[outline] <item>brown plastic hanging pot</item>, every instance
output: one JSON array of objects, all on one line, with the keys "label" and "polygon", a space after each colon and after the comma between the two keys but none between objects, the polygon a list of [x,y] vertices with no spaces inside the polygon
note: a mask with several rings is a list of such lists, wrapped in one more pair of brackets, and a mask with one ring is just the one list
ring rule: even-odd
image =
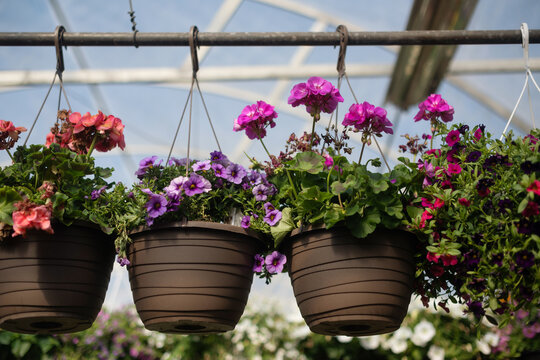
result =
[{"label": "brown plastic hanging pot", "polygon": [[50,334],[78,332],[89,328],[97,317],[103,303],[109,282],[115,255],[113,241],[96,226],[84,223],[78,223],[67,227],[61,224],[53,224],[54,234],[49,234],[42,231],[30,230],[25,237],[15,237],[0,242],[0,327],[11,332]]},{"label": "brown plastic hanging pot", "polygon": [[338,335],[359,336],[380,334],[394,331],[399,328],[407,312],[414,283],[413,247],[415,238],[412,234],[401,230],[391,230],[380,228],[364,239],[355,238],[345,227],[336,227],[331,229],[319,228],[295,229],[285,244],[285,250],[289,263],[289,274],[296,299],[301,313],[312,332],[327,335]]},{"label": "brown plastic hanging pot", "polygon": [[139,228],[130,235],[133,241],[129,246],[127,254],[130,262],[128,266],[129,277],[135,305],[141,319],[147,329],[167,333],[199,334],[224,332],[234,329],[244,310],[252,284],[254,255],[261,249],[261,242],[252,233],[238,226],[208,222],[193,221],[191,222],[178,222]]}]

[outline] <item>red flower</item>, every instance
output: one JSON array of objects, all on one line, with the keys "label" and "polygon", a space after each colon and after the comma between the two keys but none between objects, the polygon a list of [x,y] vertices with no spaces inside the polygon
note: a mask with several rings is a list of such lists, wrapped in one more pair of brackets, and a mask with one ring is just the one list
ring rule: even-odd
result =
[{"label": "red flower", "polygon": [[533,192],[537,195],[540,195],[540,181],[538,180],[534,180],[534,181],[527,189],[527,191],[532,192]]},{"label": "red flower", "polygon": [[432,266],[431,264],[430,270],[431,274],[436,277],[440,277],[444,273],[444,269],[443,267],[439,265],[433,264]]},{"label": "red flower", "polygon": [[461,205],[468,207],[470,206],[470,201],[468,199],[464,198],[459,198],[458,201]]},{"label": "red flower", "polygon": [[457,262],[457,257],[453,255],[442,255],[441,258],[444,266],[449,266],[456,265],[458,261]]},{"label": "red flower", "polygon": [[425,222],[428,220],[433,218],[433,215],[427,210],[425,210],[422,215],[421,218],[420,224],[420,228],[424,228],[425,226]]},{"label": "red flower", "polygon": [[437,263],[440,257],[440,255],[430,252],[428,252],[426,256],[427,260],[429,260],[431,262]]},{"label": "red flower", "polygon": [[526,207],[522,212],[522,215],[526,217],[529,217],[534,216],[540,214],[540,210],[537,203],[530,201],[529,201]]}]

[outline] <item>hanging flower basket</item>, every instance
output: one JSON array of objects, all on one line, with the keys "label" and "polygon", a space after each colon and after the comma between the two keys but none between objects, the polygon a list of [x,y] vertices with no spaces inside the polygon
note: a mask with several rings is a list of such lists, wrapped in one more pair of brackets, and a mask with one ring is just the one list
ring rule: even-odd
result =
[{"label": "hanging flower basket", "polygon": [[136,308],[144,324],[147,329],[167,333],[215,333],[228,331],[234,329],[244,310],[252,284],[254,256],[263,244],[248,231],[232,225],[197,221],[191,222],[176,222],[137,229],[130,234],[134,242],[128,246],[127,255],[130,263],[128,267],[130,283]]},{"label": "hanging flower basket", "polygon": [[292,232],[290,239],[285,242],[286,252],[289,262],[289,272],[295,296],[302,315],[312,332],[327,335],[337,335],[360,336],[387,333],[397,330],[406,314],[413,288],[414,278],[413,245],[414,235],[401,230],[377,229],[374,233],[363,239],[354,238],[344,226],[330,229],[318,228],[298,229]]},{"label": "hanging flower basket", "polygon": [[54,226],[54,234],[33,230],[29,231],[25,237],[10,238],[0,242],[0,328],[13,332],[51,334],[76,332],[84,330],[91,326],[101,308],[109,282],[115,255],[113,243],[98,227],[83,223],[74,224],[68,227],[58,223]]}]

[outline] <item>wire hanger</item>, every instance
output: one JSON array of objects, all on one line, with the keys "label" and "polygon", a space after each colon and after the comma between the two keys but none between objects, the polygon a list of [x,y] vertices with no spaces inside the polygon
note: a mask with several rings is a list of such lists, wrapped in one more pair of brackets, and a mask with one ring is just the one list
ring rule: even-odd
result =
[{"label": "wire hanger", "polygon": [[530,92],[529,81],[528,83],[529,77],[539,92],[540,92],[540,88],[536,82],[532,73],[529,66],[529,29],[527,23],[521,23],[522,44],[525,67],[526,76],[524,84],[522,90],[510,116],[502,133],[500,140],[502,141],[507,130],[522,99],[525,89],[527,89],[529,106],[530,113],[532,126],[533,129],[536,129],[535,121],[534,116]]}]

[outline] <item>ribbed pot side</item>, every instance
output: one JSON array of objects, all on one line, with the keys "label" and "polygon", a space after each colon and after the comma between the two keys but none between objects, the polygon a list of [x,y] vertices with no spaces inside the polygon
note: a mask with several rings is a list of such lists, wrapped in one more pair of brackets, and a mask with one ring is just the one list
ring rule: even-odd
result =
[{"label": "ribbed pot side", "polygon": [[103,303],[109,282],[115,255],[113,241],[95,226],[82,224],[73,225],[68,227],[58,224],[53,226],[54,234],[33,230],[28,232],[26,237],[17,237],[0,242],[0,328],[13,332],[35,334],[52,334],[78,332],[89,328],[97,317]]},{"label": "ribbed pot side", "polygon": [[133,241],[128,250],[128,258],[131,263],[128,267],[131,287],[136,308],[146,328],[165,333],[218,333],[234,329],[244,310],[252,284],[254,256],[261,246],[260,241],[240,227],[223,224],[199,222],[189,222],[160,225],[136,231],[131,234]]},{"label": "ribbed pot side", "polygon": [[328,335],[364,336],[392,332],[399,328],[407,311],[414,284],[413,242],[415,238],[412,234],[399,230],[378,229],[367,238],[359,239],[352,236],[346,228],[330,228],[294,232],[286,244],[286,251],[289,261],[289,273],[297,303],[302,315],[312,332]]}]

